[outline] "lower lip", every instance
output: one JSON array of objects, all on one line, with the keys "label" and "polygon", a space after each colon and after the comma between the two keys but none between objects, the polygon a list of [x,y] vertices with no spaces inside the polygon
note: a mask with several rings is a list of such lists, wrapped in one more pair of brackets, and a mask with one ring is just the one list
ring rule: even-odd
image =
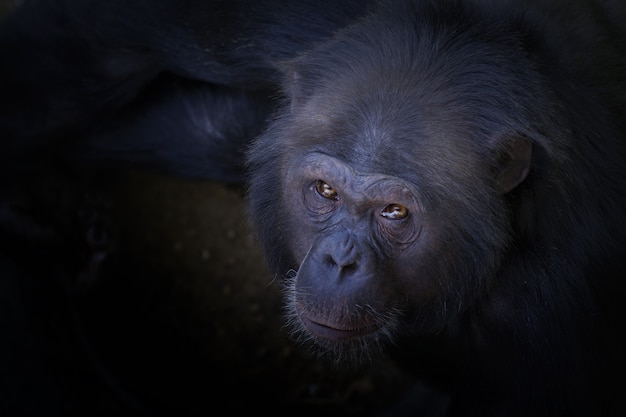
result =
[{"label": "lower lip", "polygon": [[347,330],[334,328],[308,319],[302,316],[302,320],[307,329],[315,335],[319,337],[335,341],[339,341],[357,338],[373,332],[376,330],[376,326],[366,326]]}]

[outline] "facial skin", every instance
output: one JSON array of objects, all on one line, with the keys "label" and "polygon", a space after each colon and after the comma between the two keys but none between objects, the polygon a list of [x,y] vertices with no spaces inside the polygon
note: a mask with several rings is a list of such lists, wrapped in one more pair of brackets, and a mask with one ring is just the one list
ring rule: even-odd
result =
[{"label": "facial skin", "polygon": [[294,196],[289,218],[302,220],[295,225],[302,232],[291,236],[292,258],[301,260],[296,279],[293,285],[290,306],[293,320],[327,348],[353,343],[360,345],[378,344],[380,339],[390,338],[397,324],[395,318],[404,310],[394,287],[385,285],[385,271],[401,270],[407,256],[419,243],[422,217],[413,186],[399,178],[377,173],[359,173],[338,159],[319,153],[310,153],[294,168],[292,185],[286,191]]}]

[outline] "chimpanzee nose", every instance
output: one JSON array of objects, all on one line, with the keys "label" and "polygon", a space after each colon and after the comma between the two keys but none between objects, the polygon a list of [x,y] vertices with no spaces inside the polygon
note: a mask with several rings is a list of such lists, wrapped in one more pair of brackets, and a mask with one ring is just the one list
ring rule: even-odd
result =
[{"label": "chimpanzee nose", "polygon": [[346,230],[345,232],[341,232],[328,239],[325,246],[327,246],[325,252],[324,261],[327,267],[332,268],[336,268],[343,271],[352,269],[356,267],[358,259],[358,251],[353,238]]}]

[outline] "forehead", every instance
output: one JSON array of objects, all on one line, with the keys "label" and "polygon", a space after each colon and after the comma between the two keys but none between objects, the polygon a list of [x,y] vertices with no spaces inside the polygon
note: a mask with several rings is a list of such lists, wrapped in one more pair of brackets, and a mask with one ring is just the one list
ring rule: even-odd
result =
[{"label": "forehead", "polygon": [[374,83],[361,80],[338,78],[334,88],[320,87],[294,112],[291,125],[293,129],[290,140],[295,141],[297,148],[313,148],[358,166],[364,171],[385,173],[402,177],[408,175],[407,168],[414,172],[434,169],[433,165],[440,165],[443,155],[448,159],[469,156],[466,143],[472,129],[466,106],[456,106],[461,101],[441,96],[433,98],[419,82],[410,82],[396,78]]}]

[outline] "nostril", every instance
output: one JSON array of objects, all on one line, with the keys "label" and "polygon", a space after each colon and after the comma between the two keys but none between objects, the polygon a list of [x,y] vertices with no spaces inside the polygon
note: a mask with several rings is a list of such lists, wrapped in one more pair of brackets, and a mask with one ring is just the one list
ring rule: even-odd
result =
[{"label": "nostril", "polygon": [[339,265],[338,264],[332,254],[326,254],[322,260],[325,266],[329,267],[333,267],[337,265]]},{"label": "nostril", "polygon": [[343,272],[348,273],[349,273],[357,269],[357,263],[355,262],[349,262],[351,263],[346,263],[343,265],[339,265],[340,268]]}]

